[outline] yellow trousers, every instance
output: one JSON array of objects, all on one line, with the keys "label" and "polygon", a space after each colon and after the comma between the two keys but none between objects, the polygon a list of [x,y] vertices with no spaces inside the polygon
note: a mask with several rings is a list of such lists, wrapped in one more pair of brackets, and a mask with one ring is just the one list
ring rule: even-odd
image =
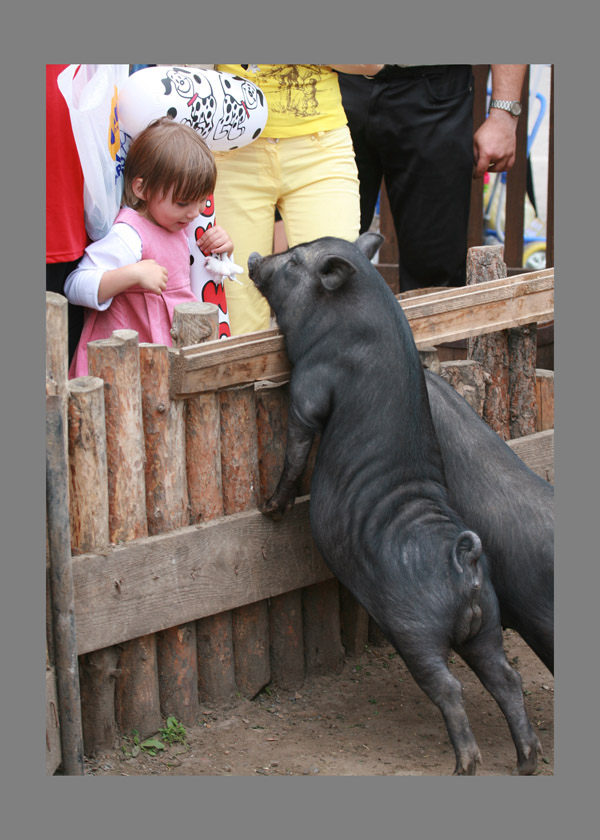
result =
[{"label": "yellow trousers", "polygon": [[255,250],[263,256],[272,253],[276,206],[283,220],[289,247],[324,236],[335,236],[352,241],[358,237],[360,225],[359,181],[349,129],[345,127],[298,137],[274,139],[260,137],[252,143],[237,150],[215,153],[218,173],[215,194],[216,222],[226,230],[233,240],[235,262],[246,270],[236,278],[244,285],[225,280],[225,286],[232,336],[269,328],[270,308],[247,275],[247,258]]}]

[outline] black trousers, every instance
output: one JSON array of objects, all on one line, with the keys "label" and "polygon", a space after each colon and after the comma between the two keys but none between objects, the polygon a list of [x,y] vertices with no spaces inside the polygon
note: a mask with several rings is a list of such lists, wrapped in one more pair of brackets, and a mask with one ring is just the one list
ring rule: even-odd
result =
[{"label": "black trousers", "polygon": [[394,65],[388,65],[373,79],[339,73],[340,87],[354,146],[360,182],[361,204],[361,233],[369,229],[383,177],[385,183],[398,242],[400,291],[433,286],[460,286],[465,284],[468,222],[473,165],[473,77],[471,65],[438,65],[402,68]]},{"label": "black trousers", "polygon": [[[65,263],[46,263],[46,291],[55,292],[64,296],[64,284],[68,276],[77,266],[81,258]],[[68,329],[68,358],[70,363],[74,355],[82,331],[84,318],[85,308],[81,306],[74,305],[68,303],[67,313]]]}]

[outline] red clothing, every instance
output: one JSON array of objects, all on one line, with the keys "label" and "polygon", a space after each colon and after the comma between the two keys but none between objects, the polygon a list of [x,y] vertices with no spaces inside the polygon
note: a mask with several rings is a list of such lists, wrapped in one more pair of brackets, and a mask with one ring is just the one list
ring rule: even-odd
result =
[{"label": "red clothing", "polygon": [[175,305],[197,300],[191,290],[190,277],[190,254],[186,231],[170,232],[149,221],[130,208],[124,207],[118,214],[114,224],[123,222],[131,226],[139,235],[142,241],[142,260],[153,259],[168,270],[167,286],[160,296],[133,285],[126,291],[116,295],[106,310],[86,309],[84,325],[78,347],[69,371],[69,378],[88,376],[87,342],[111,337],[114,330],[126,329],[137,330],[140,342],[154,343],[172,346],[172,338],[170,333]]},{"label": "red clothing", "polygon": [[85,229],[83,191],[83,175],[75,142],[72,131],[68,107],[57,85],[57,77],[68,64],[46,64],[46,263],[59,263],[70,262],[81,257],[89,240]]}]

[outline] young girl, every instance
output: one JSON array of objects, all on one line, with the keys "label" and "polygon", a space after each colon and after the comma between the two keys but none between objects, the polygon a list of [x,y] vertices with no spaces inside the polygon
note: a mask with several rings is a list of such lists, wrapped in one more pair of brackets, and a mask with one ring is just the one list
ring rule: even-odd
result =
[{"label": "young girl", "polygon": [[[216,168],[212,154],[202,139],[191,127],[163,118],[152,123],[133,140],[125,161],[123,205],[106,237],[88,246],[81,261],[65,282],[64,292],[69,302],[87,307],[81,337],[69,371],[70,378],[88,375],[87,342],[109,337],[115,329],[133,329],[139,333],[139,341],[172,345],[170,332],[175,304],[196,300],[190,286],[190,249],[185,229],[204,209],[216,183]],[[203,254],[232,254],[233,243],[224,229],[213,225],[202,235],[197,244]]]}]

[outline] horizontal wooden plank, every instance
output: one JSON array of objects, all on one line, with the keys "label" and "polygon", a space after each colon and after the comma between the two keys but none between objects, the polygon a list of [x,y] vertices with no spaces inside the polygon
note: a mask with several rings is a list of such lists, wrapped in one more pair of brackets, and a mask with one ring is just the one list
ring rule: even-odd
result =
[{"label": "horizontal wooden plank", "polygon": [[545,321],[552,317],[554,310],[554,282],[552,268],[541,271],[454,289],[448,289],[400,301],[412,330],[417,346],[434,345],[485,334],[529,323]]},{"label": "horizontal wooden plank", "polygon": [[73,577],[78,655],[95,650],[280,594],[325,580],[332,576],[315,549],[310,530],[308,497],[302,497],[281,523],[274,522],[256,510],[232,515],[206,523],[112,547],[104,553],[80,555],[73,558]]},{"label": "horizontal wooden plank", "polygon": [[[411,326],[417,347],[421,348],[484,334],[524,324],[552,320],[554,313],[554,268],[538,271],[464,287],[444,289],[404,299],[397,296]],[[290,364],[285,348],[285,340],[280,330],[270,330],[228,339],[212,341],[171,352],[171,397],[184,398],[197,393],[252,383],[264,379],[274,379],[289,374]]]},{"label": "horizontal wooden plank", "polygon": [[[86,554],[73,557],[73,580],[78,654],[96,650],[300,588],[329,579],[332,575],[316,551],[310,530],[308,496],[298,500],[293,510],[278,524],[255,510],[228,516],[206,523],[112,547],[101,554]],[[554,432],[549,430],[510,441],[509,445],[530,468],[550,482],[554,479]]]},{"label": "horizontal wooden plank", "polygon": [[513,450],[527,465],[531,469],[550,483],[554,485],[554,428],[510,440],[508,444]]}]

